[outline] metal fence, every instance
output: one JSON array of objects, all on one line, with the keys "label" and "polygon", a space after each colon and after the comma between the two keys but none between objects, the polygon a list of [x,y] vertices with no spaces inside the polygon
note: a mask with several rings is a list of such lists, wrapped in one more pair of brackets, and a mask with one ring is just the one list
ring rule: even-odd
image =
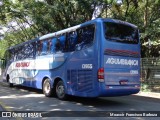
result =
[{"label": "metal fence", "polygon": [[160,92],[160,58],[142,58],[141,61],[141,76],[142,90],[157,92]]}]

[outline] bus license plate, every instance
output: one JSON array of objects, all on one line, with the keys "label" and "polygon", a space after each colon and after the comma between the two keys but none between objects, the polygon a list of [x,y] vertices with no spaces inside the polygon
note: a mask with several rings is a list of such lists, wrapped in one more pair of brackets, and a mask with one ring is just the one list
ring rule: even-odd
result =
[{"label": "bus license plate", "polygon": [[128,80],[123,80],[119,81],[120,85],[127,85],[128,84]]}]

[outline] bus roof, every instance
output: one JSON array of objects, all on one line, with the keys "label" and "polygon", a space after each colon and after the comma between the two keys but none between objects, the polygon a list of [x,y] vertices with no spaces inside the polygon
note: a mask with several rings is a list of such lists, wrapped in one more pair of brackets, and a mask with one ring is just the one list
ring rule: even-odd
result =
[{"label": "bus roof", "polygon": [[135,28],[137,28],[137,26],[135,26],[135,25],[128,22],[123,21],[115,19],[107,18],[96,18],[96,19],[88,21],[84,23],[71,27],[65,29],[52,33],[47,34],[42,36],[38,38],[33,39],[22,43],[11,47],[8,49],[12,49],[23,45],[29,43],[36,41],[47,39],[48,39],[55,36],[61,35],[68,32],[75,31],[76,29],[86,25],[91,24],[98,22],[103,22],[101,21],[106,22],[112,22],[116,23],[125,24],[129,25]]},{"label": "bus roof", "polygon": [[47,34],[41,37],[40,36],[40,40],[46,39],[52,37],[60,35],[68,32],[75,31],[76,29],[89,24],[92,24],[98,21],[99,20],[103,19],[101,18],[96,18],[98,19],[88,21],[84,23],[71,27],[65,29],[52,33]]},{"label": "bus roof", "polygon": [[102,19],[103,22],[111,22],[119,24],[125,24],[135,28],[137,28],[137,26],[131,23],[124,21],[116,19],[105,18],[107,19]]},{"label": "bus roof", "polygon": [[56,36],[69,32],[73,31],[80,27],[90,24],[92,24],[99,21],[104,21],[108,22],[106,21],[111,22],[123,24],[126,24],[131,26],[135,28],[137,28],[137,26],[135,26],[135,25],[128,22],[123,21],[115,19],[107,18],[96,18],[98,19],[91,20],[81,24],[68,28],[67,28],[63,30],[62,30],[52,33],[47,34],[40,37],[39,39],[42,40]]}]

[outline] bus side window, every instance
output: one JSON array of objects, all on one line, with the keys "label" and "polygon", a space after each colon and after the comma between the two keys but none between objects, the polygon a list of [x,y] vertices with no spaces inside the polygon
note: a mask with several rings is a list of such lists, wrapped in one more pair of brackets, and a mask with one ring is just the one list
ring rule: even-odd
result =
[{"label": "bus side window", "polygon": [[65,35],[62,35],[57,38],[55,48],[56,46],[56,52],[61,51],[62,53],[65,49],[65,45],[66,37]]},{"label": "bus side window", "polygon": [[27,43],[27,48],[24,49],[25,54],[25,58],[29,58],[27,57],[32,58],[33,58],[35,54],[34,55],[35,50],[34,52],[34,47],[35,43],[29,43],[28,45]]},{"label": "bus side window", "polygon": [[52,41],[51,39],[48,39],[47,46],[47,53],[50,54],[51,53],[51,49]]},{"label": "bus side window", "polygon": [[55,53],[56,49],[56,46],[55,48],[57,38],[53,38],[51,41],[51,45],[50,50],[51,53]]},{"label": "bus side window", "polygon": [[22,59],[28,58],[29,50],[31,50],[27,47],[30,45],[26,44],[25,44],[22,49],[21,52],[23,55]]},{"label": "bus side window", "polygon": [[42,51],[42,41],[37,41],[36,50],[36,55],[40,55]]},{"label": "bus side window", "polygon": [[40,54],[45,55],[47,54],[47,48],[48,42],[49,41],[46,40],[42,41],[42,53]]},{"label": "bus side window", "polygon": [[68,47],[69,51],[74,51],[75,50],[75,46],[77,42],[77,32],[75,31],[71,31],[73,32],[68,33],[68,40],[67,38],[69,45],[69,49]]},{"label": "bus side window", "polygon": [[56,52],[57,52],[60,51],[58,52],[62,51],[62,47],[60,41],[60,39],[58,37],[56,41],[55,48]]},{"label": "bus side window", "polygon": [[35,45],[36,47],[36,42],[33,42],[32,45],[32,51],[33,59],[36,55],[36,49]]},{"label": "bus side window", "polygon": [[77,30],[78,37],[78,41],[76,45],[76,50],[80,50],[89,46],[93,43],[94,37],[94,25],[88,25],[90,26],[86,26],[81,28]]},{"label": "bus side window", "polygon": [[65,51],[65,47],[66,37],[67,36],[64,35],[60,36],[60,42],[62,51]]},{"label": "bus side window", "polygon": [[16,56],[16,60],[20,60],[23,59],[22,48],[23,47],[20,47],[15,49]]},{"label": "bus side window", "polygon": [[86,29],[85,34],[85,39],[86,37],[85,41],[85,44],[88,45],[92,44],[94,39],[94,32],[95,30],[94,25],[90,25],[92,26],[88,26]]},{"label": "bus side window", "polygon": [[7,57],[6,60],[8,60],[9,62],[13,62],[14,60],[15,53],[13,52],[14,50],[14,48],[11,52],[9,49],[8,53],[9,51],[10,53],[11,54],[9,60]]}]

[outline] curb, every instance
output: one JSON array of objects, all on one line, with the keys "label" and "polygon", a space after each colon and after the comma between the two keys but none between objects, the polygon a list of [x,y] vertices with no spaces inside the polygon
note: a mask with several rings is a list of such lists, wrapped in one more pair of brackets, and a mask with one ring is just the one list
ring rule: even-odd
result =
[{"label": "curb", "polygon": [[140,96],[152,98],[160,99],[160,93],[152,92],[141,92],[141,91],[138,93],[134,95]]}]

